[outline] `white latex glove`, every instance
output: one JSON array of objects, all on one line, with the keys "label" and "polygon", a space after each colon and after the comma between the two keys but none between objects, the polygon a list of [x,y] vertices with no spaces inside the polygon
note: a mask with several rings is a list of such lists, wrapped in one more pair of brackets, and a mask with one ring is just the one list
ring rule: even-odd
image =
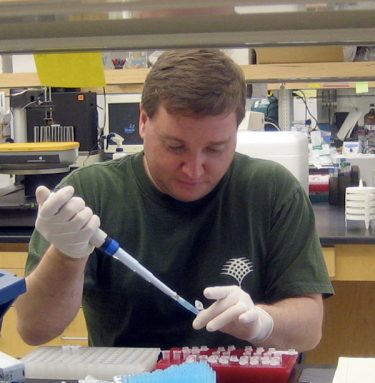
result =
[{"label": "white latex glove", "polygon": [[206,298],[216,300],[213,304],[206,309],[199,312],[193,323],[193,327],[198,330],[204,327],[211,332],[219,330],[226,333],[243,340],[259,344],[271,335],[273,328],[273,319],[266,311],[254,304],[249,294],[245,293],[239,286],[217,286],[204,289],[204,295]]},{"label": "white latex glove", "polygon": [[51,194],[49,189],[43,186],[39,186],[36,191],[36,198],[39,205],[35,227],[44,238],[59,250],[66,255],[73,258],[81,258],[86,257],[92,252],[94,248],[89,241],[100,225],[100,220],[98,216],[93,214],[92,210],[86,206],[82,198],[78,197],[74,197],[74,188],[71,186],[67,186]]}]

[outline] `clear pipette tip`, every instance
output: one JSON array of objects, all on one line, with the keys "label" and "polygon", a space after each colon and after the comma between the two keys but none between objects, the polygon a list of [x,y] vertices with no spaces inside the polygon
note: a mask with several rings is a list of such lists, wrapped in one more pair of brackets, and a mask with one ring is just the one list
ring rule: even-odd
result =
[{"label": "clear pipette tip", "polygon": [[196,315],[198,315],[199,311],[197,308],[183,298],[176,294],[176,298],[175,298],[178,303],[186,309],[190,311]]}]

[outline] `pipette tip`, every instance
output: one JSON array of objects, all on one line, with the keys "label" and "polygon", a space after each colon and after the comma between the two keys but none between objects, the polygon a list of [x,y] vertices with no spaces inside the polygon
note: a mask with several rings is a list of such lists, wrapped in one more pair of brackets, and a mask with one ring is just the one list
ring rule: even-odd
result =
[{"label": "pipette tip", "polygon": [[189,311],[190,311],[196,315],[198,315],[199,311],[197,308],[183,298],[179,296],[178,295],[176,299],[179,304]]}]

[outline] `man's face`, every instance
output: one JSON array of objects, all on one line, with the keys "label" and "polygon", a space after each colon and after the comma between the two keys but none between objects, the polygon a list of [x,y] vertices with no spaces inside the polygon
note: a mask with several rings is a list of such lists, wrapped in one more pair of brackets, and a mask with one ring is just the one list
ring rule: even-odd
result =
[{"label": "man's face", "polygon": [[158,190],[178,200],[188,202],[197,200],[208,194],[219,182],[229,167],[234,155],[236,144],[237,125],[235,112],[223,115],[194,118],[194,117],[169,114],[161,105],[151,120],[148,116],[141,105],[140,120],[140,134],[144,141],[145,165],[147,173]]}]

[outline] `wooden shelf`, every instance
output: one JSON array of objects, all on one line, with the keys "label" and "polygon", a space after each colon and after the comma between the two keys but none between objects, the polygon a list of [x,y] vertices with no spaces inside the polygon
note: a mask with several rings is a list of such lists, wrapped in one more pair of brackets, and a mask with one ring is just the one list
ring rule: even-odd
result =
[{"label": "wooden shelf", "polygon": [[317,63],[272,64],[247,65],[242,67],[247,80],[255,82],[279,83],[286,82],[313,82],[354,81],[366,81],[375,80],[375,62],[368,61],[366,62],[339,62]]},{"label": "wooden shelf", "polygon": [[[343,81],[339,81],[323,82],[314,81],[316,82],[299,82],[277,83],[268,83],[268,90],[279,90],[282,85],[285,89],[302,90],[327,89],[355,89],[358,82],[352,81]],[[375,81],[368,81],[368,88],[375,88]]]},{"label": "wooden shelf", "polygon": [[[329,83],[329,87],[334,88],[336,83],[340,83],[337,88],[355,86],[355,81],[370,81],[369,86],[374,86],[375,76],[375,61],[370,62],[340,62],[318,63],[270,64],[245,65],[241,66],[244,72],[246,80],[253,82],[273,84],[271,87],[275,88],[284,83],[288,84],[288,88],[304,87],[308,84],[313,84],[320,83],[323,88],[325,83]],[[106,70],[105,75],[108,91],[114,91],[120,93],[139,92],[146,77],[149,70],[143,68],[141,69]],[[41,86],[37,73],[4,73],[0,75],[0,88],[28,87],[39,87]],[[342,84],[343,80],[347,82],[344,86]]]},{"label": "wooden shelf", "polygon": [[[140,69],[112,70],[105,70],[106,85],[110,87],[116,87],[117,85],[119,91],[123,91],[123,87],[130,89],[138,89],[143,84],[149,70],[144,68]],[[0,73],[0,88],[20,88],[41,87],[42,85],[36,72],[31,73]]]}]

